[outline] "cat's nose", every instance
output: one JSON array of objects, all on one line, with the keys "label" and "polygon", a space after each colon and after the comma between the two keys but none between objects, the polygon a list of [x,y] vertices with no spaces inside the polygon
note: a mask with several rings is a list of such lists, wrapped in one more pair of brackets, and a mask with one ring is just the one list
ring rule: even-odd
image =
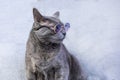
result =
[{"label": "cat's nose", "polygon": [[63,33],[64,37],[66,34],[67,33]]}]

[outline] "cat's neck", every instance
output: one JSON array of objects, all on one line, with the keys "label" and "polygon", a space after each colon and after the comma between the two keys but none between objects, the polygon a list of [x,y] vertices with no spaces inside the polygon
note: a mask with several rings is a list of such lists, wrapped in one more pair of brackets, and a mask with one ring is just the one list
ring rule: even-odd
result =
[{"label": "cat's neck", "polygon": [[45,52],[53,52],[60,49],[60,44],[49,42],[40,42],[39,40],[39,45],[37,46],[40,46],[40,49]]}]

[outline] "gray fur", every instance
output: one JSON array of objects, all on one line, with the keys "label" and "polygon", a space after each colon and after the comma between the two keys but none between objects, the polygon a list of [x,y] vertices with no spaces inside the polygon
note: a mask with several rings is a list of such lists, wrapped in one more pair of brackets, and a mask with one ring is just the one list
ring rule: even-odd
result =
[{"label": "gray fur", "polygon": [[63,32],[57,33],[55,33],[50,29],[46,27],[40,27],[49,25],[48,26],[53,24],[53,25],[57,23],[63,23],[60,20],[53,17],[44,17],[39,13],[37,9],[33,8],[34,23],[31,31],[27,42],[26,53],[26,72],[27,80],[85,80],[83,75],[82,72],[82,71],[78,62],[67,50],[65,47],[62,42],[65,37],[65,34]]}]

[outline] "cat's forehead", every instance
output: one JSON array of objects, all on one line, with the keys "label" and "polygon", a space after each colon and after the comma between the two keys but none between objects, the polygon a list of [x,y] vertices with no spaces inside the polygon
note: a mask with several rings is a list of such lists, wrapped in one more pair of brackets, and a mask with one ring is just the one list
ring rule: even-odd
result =
[{"label": "cat's forehead", "polygon": [[48,16],[44,16],[44,19],[54,23],[60,23],[61,22],[60,19],[53,17]]},{"label": "cat's forehead", "polygon": [[57,24],[64,24],[60,21],[61,20],[53,17],[45,16],[44,15],[44,20],[40,22],[42,23],[39,24],[47,26],[53,26]]}]

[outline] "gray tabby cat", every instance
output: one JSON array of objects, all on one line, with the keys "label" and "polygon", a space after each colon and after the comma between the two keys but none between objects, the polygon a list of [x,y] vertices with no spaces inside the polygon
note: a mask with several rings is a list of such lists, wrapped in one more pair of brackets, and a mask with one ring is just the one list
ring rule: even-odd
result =
[{"label": "gray tabby cat", "polygon": [[63,24],[59,19],[59,12],[54,13],[53,17],[44,16],[40,14],[38,10],[35,8],[33,8],[34,23],[27,42],[26,53],[26,72],[27,80],[85,80],[78,62],[67,50],[63,44],[62,42],[65,37],[66,33],[67,32],[61,31],[56,33],[54,30],[54,27],[53,28],[52,30],[51,26],[55,26],[55,25],[58,24],[64,25]]}]

